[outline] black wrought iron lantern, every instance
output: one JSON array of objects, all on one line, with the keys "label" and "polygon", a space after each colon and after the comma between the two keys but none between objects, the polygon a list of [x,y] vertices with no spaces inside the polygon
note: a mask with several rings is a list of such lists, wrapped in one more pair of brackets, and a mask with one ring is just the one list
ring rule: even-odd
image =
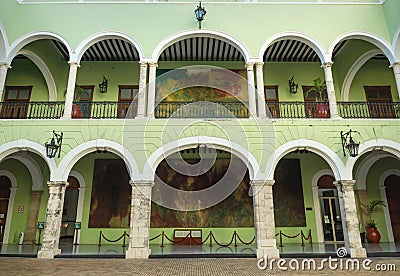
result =
[{"label": "black wrought iron lantern", "polygon": [[106,76],[103,76],[103,81],[99,84],[100,92],[103,93],[107,93],[108,84],[108,80],[104,77]]},{"label": "black wrought iron lantern", "polygon": [[54,158],[57,154],[58,152],[58,158],[60,158],[61,148],[63,135],[62,131],[61,134],[57,134],[53,129],[53,136],[48,144],[46,141],[45,145],[46,149],[46,156],[50,158]]},{"label": "black wrought iron lantern", "polygon": [[201,2],[200,0],[199,4],[194,12],[195,12],[196,19],[198,20],[199,24],[199,29],[201,29],[201,21],[205,20],[204,19],[205,14],[206,16],[206,10],[201,6]]},{"label": "black wrought iron lantern", "polygon": [[352,132],[357,132],[355,131],[350,130],[344,134],[342,130],[341,133],[342,146],[343,152],[345,157],[346,155],[346,149],[351,157],[356,157],[358,154],[359,147],[360,143],[355,142],[351,135]]},{"label": "black wrought iron lantern", "polygon": [[294,77],[293,75],[291,79],[289,79],[288,83],[289,81],[289,90],[291,94],[296,94],[298,89],[298,83],[297,85],[294,81]]}]

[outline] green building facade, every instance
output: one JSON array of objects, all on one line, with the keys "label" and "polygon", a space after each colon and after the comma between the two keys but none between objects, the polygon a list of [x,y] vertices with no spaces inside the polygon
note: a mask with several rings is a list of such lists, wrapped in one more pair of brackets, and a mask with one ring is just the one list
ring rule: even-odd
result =
[{"label": "green building facade", "polygon": [[[199,3],[184,1],[24,1],[6,0],[0,4],[0,205],[1,243],[18,245],[22,231],[25,243],[42,243],[37,257],[50,259],[60,253],[59,243],[65,241],[77,244],[98,244],[100,231],[111,240],[125,232],[130,235],[126,258],[149,258],[151,245],[160,243],[160,239],[151,240],[163,231],[168,236],[178,238],[174,230],[200,229],[204,239],[211,230],[220,242],[228,243],[235,231],[246,242],[255,237],[254,247],[258,256],[278,256],[279,230],[290,236],[303,232],[320,244],[344,243],[353,257],[366,257],[360,235],[371,221],[375,221],[383,242],[400,242],[400,214],[396,197],[400,189],[400,16],[400,1],[394,0],[222,1],[202,2],[207,12],[200,28],[194,12]],[[62,144],[54,157],[50,156],[48,141],[62,133]],[[366,206],[377,199],[386,202],[380,212],[368,213]],[[300,243],[299,239],[284,238],[284,243]],[[348,150],[355,146],[358,151],[354,155]]]}]

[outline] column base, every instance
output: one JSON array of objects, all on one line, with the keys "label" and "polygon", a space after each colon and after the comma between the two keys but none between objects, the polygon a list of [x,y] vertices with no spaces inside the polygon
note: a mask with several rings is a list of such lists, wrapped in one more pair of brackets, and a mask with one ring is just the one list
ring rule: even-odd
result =
[{"label": "column base", "polygon": [[268,259],[275,258],[273,259],[277,259],[280,258],[280,254],[278,249],[274,248],[267,248],[263,247],[256,250],[257,256],[257,258],[264,258],[268,257]]},{"label": "column base", "polygon": [[366,250],[365,248],[352,248],[348,249],[350,250],[350,257],[353,258],[365,258],[367,257]]},{"label": "column base", "polygon": [[42,250],[38,251],[37,258],[44,259],[53,259],[54,257],[55,256],[61,253],[61,249],[56,249],[55,251],[47,250]]},{"label": "column base", "polygon": [[150,254],[151,254],[151,249],[145,248],[130,248],[130,249],[126,251],[125,258],[128,259],[148,259]]},{"label": "column base", "polygon": [[334,115],[329,118],[339,120],[343,119],[341,116],[337,115]]}]

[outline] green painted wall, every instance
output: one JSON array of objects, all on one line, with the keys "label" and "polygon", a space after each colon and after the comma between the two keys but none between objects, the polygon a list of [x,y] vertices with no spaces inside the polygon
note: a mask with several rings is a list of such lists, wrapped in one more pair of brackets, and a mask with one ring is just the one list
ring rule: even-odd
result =
[{"label": "green painted wall", "polygon": [[383,6],[386,19],[390,36],[392,40],[389,41],[392,42],[393,38],[397,30],[399,29],[400,25],[400,19],[399,15],[400,7],[400,2],[396,0],[386,0]]}]

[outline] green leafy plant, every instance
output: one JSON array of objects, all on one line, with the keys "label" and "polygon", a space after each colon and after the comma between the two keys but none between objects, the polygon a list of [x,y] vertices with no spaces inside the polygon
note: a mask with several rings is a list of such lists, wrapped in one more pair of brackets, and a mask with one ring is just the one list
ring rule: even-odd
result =
[{"label": "green leafy plant", "polygon": [[385,202],[382,200],[371,200],[368,205],[362,204],[366,209],[367,212],[369,216],[369,221],[366,222],[366,229],[370,228],[374,228],[377,229],[377,224],[372,218],[372,214],[375,213],[379,213],[383,211],[382,207],[386,207],[386,202]]},{"label": "green leafy plant", "polygon": [[326,93],[327,89],[325,81],[324,81],[319,77],[313,80],[313,86],[309,89],[306,92],[307,99],[309,97],[309,93],[314,93],[313,95],[317,94],[316,99],[318,101],[326,101]]}]

